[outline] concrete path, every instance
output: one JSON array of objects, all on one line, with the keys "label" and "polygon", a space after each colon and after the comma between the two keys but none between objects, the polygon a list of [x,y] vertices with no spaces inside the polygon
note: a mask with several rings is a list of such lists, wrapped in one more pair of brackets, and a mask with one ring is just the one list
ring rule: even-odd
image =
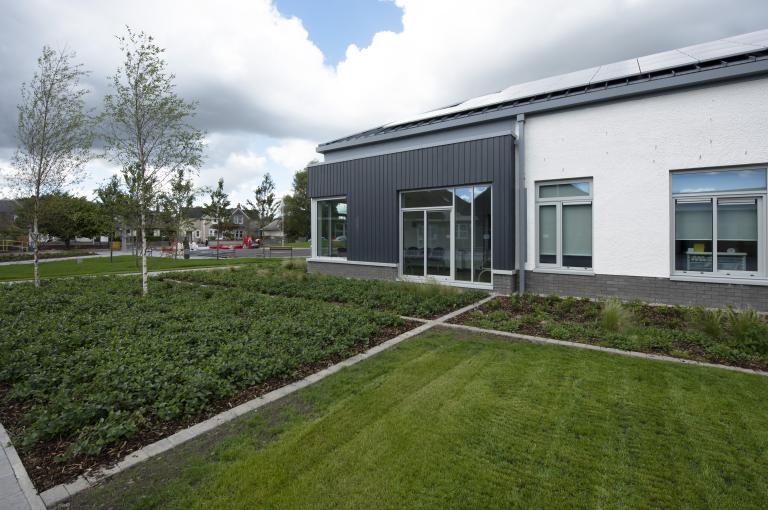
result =
[{"label": "concrete path", "polygon": [[[41,259],[38,261],[42,264],[43,263],[63,261],[81,259],[102,257],[109,256],[109,251],[104,252],[98,252],[94,255],[84,255],[80,256],[62,257]],[[30,259],[28,260],[10,261],[0,262],[0,266],[5,265],[13,265],[32,264],[34,260]],[[120,252],[115,252],[115,256],[120,255]]]},{"label": "concrete path", "polygon": [[46,508],[41,497],[37,493],[23,465],[4,428],[0,424],[0,509],[7,510],[42,510]]}]

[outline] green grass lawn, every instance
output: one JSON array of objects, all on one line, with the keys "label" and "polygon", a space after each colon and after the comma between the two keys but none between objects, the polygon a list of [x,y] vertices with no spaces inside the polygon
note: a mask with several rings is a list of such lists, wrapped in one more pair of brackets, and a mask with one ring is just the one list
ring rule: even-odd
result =
[{"label": "green grass lawn", "polygon": [[768,378],[720,370],[644,360],[591,351],[513,342],[435,329],[304,390],[286,400],[142,464],[75,498],[72,508],[297,508],[436,508],[764,508],[768,497]]},{"label": "green grass lawn", "polygon": [[[41,278],[47,278],[71,276],[141,272],[141,260],[131,255],[114,256],[112,263],[108,257],[98,257],[82,259],[81,261],[73,260],[40,263]],[[228,265],[262,264],[277,265],[279,261],[266,262],[263,258],[204,259],[180,259],[149,257],[148,262],[149,271],[171,270],[171,269]],[[0,265],[0,281],[21,280],[33,278],[33,268],[31,264],[20,264],[16,265]]]}]

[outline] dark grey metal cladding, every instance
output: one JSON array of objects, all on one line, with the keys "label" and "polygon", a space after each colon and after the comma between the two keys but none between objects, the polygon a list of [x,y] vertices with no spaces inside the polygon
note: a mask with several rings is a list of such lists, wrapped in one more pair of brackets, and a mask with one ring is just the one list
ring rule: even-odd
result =
[{"label": "dark grey metal cladding", "polygon": [[309,193],[312,198],[346,196],[348,207],[348,259],[356,261],[395,263],[399,262],[399,191],[487,183],[492,184],[493,267],[511,271],[514,267],[514,143],[511,135],[483,139],[313,166],[309,168]]}]

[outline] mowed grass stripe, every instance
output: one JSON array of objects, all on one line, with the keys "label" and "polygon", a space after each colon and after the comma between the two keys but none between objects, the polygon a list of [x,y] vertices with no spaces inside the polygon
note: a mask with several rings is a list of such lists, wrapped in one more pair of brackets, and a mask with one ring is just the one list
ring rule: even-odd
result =
[{"label": "mowed grass stripe", "polygon": [[[229,442],[208,459],[180,469],[180,475],[165,487],[142,496],[140,506],[150,508],[309,508],[460,508],[558,507],[583,508],[760,508],[768,496],[768,483],[763,475],[768,467],[768,411],[763,401],[768,385],[764,378],[697,367],[682,366],[557,347],[512,343],[437,329],[300,392],[313,411],[292,421],[277,439],[263,448],[246,434]],[[121,490],[119,476],[107,490],[142,491],[130,484]]]}]

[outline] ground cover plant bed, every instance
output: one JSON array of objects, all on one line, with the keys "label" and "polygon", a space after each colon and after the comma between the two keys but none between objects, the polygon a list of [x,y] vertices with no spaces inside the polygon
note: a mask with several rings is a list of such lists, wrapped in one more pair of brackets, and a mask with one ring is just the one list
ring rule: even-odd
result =
[{"label": "ground cover plant bed", "polygon": [[104,277],[92,279],[51,280],[37,291],[30,285],[0,287],[0,416],[39,491],[71,479],[89,467],[116,460],[132,450],[200,420],[364,350],[414,326],[393,314],[297,298],[264,295],[237,288],[192,286],[151,280],[150,297],[142,298],[137,277]]},{"label": "ground cover plant bed", "polygon": [[670,355],[683,358],[707,361],[764,370],[768,369],[768,321],[753,311],[715,310],[677,306],[657,306],[636,302],[622,303],[616,300],[598,301],[576,298],[527,294],[496,298],[476,309],[455,318],[453,322],[482,328],[586,343],[622,349]]},{"label": "ground cover plant bed", "polygon": [[434,284],[424,284],[352,279],[306,273],[305,265],[297,261],[286,261],[282,264],[289,267],[287,273],[284,268],[251,267],[231,272],[196,274],[189,273],[170,276],[175,280],[245,289],[266,294],[299,297],[327,302],[350,304],[366,308],[393,312],[401,315],[422,318],[434,318],[473,303],[487,296],[484,291],[462,289]]},{"label": "ground cover plant bed", "polygon": [[[40,273],[42,278],[49,278],[106,274],[135,273],[141,271],[141,259],[131,255],[114,256],[112,261],[109,257],[96,257],[79,260],[50,261],[40,265]],[[256,264],[263,267],[279,266],[280,261],[276,259],[272,260],[260,258],[210,259],[195,259],[148,257],[148,271],[159,271],[188,268],[245,265]],[[0,281],[10,281],[32,279],[34,274],[32,264],[0,265]]]},{"label": "ground cover plant bed", "polygon": [[411,508],[434,509],[457,508],[644,508],[721,508],[762,509],[768,499],[768,405],[768,378],[716,369],[659,362],[593,351],[524,343],[456,330],[433,329],[234,422],[229,433],[217,431],[141,464],[74,498],[71,509],[84,509],[339,508]]}]

